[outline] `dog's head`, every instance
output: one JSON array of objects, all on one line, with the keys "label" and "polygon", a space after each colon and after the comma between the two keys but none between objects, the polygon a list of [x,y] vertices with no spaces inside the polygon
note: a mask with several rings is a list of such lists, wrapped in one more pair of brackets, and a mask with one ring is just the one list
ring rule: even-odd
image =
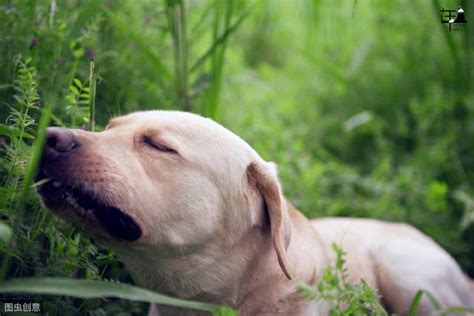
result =
[{"label": "dog's head", "polygon": [[263,161],[251,147],[237,136],[213,121],[190,113],[166,111],[149,111],[112,119],[105,131],[97,133],[59,128],[48,128],[44,150],[37,179],[51,179],[37,188],[46,208],[110,245],[118,244],[122,247],[152,247],[165,249],[169,251],[191,252],[205,244],[220,239],[223,247],[236,241],[249,231],[258,227],[262,227],[262,233],[270,233],[281,267],[287,276],[285,252],[290,232],[286,203],[282,195],[273,164]]}]

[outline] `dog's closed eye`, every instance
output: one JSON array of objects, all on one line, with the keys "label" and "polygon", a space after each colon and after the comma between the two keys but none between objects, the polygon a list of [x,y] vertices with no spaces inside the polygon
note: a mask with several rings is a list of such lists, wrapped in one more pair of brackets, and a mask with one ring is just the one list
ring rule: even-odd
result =
[{"label": "dog's closed eye", "polygon": [[163,152],[177,154],[178,152],[172,148],[164,144],[163,143],[153,139],[152,137],[145,135],[142,137],[142,141],[147,147]]}]

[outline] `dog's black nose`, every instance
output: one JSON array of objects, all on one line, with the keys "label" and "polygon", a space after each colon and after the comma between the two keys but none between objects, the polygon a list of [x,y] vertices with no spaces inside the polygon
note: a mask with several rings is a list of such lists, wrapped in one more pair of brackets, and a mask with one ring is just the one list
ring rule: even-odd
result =
[{"label": "dog's black nose", "polygon": [[69,129],[55,127],[51,127],[46,129],[46,137],[44,150],[44,154],[53,153],[65,153],[70,151],[78,146],[79,142],[76,136]]}]

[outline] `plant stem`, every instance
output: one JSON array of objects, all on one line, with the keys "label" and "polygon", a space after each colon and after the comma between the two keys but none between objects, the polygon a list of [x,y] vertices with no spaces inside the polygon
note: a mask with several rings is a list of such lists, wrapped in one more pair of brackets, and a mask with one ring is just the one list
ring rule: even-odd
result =
[{"label": "plant stem", "polygon": [[173,40],[174,63],[175,67],[175,90],[177,101],[181,107],[188,111],[192,111],[192,105],[188,96],[188,45],[186,19],[185,5],[184,1],[181,1],[176,4],[174,3],[168,4],[167,13],[168,11],[168,20],[169,28],[171,32]]},{"label": "plant stem", "polygon": [[[217,114],[220,96],[224,63],[225,50],[226,50],[227,37],[226,36],[221,45],[212,51],[211,66],[212,83],[209,92],[209,98],[208,103],[205,109],[205,114],[213,119],[217,119]],[[230,22],[232,17],[233,5],[233,1],[223,2],[216,0],[215,3],[214,31],[213,38],[213,42],[218,44],[221,27],[223,23],[222,29],[225,31],[229,30]],[[224,21],[222,22],[222,5],[225,5]]]},{"label": "plant stem", "polygon": [[90,131],[94,131],[95,127],[95,108],[96,86],[96,82],[95,65],[93,60],[91,60],[90,63],[89,85],[90,90],[89,93],[89,129]]}]

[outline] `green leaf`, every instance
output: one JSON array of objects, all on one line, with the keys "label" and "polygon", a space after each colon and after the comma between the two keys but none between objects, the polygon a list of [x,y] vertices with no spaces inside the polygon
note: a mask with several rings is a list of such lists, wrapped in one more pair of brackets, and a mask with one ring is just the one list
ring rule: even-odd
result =
[{"label": "green leaf", "polygon": [[81,58],[84,54],[84,49],[80,48],[81,49],[74,50],[73,53],[74,57],[77,59]]},{"label": "green leaf", "polygon": [[373,119],[373,116],[371,112],[367,111],[363,111],[354,115],[347,120],[343,123],[343,127],[346,132],[350,132],[351,131],[355,128],[359,126],[367,123]]},{"label": "green leaf", "polygon": [[73,80],[73,81],[75,85],[79,88],[82,88],[82,84],[80,80],[76,78]]},{"label": "green leaf", "polygon": [[80,94],[79,93],[79,91],[77,87],[73,85],[70,85],[69,88],[70,91],[76,95]]},{"label": "green leaf", "polygon": [[446,183],[434,180],[429,185],[425,193],[425,204],[429,210],[435,212],[446,211],[448,208],[448,204],[446,198],[449,188]]},{"label": "green leaf", "polygon": [[228,307],[192,301],[188,301],[179,299],[156,293],[152,291],[134,286],[125,284],[102,281],[61,278],[19,278],[4,282],[0,287],[0,293],[24,293],[50,295],[70,296],[85,299],[111,297],[117,298],[165,305],[210,312],[216,315],[230,316],[236,314],[232,309]]},{"label": "green leaf", "polygon": [[52,180],[48,178],[44,178],[40,180],[31,185],[30,187],[33,188],[37,187],[41,185],[50,181]]},{"label": "green leaf", "polygon": [[7,225],[1,222],[0,223],[0,240],[4,242],[2,243],[8,243],[11,238],[12,234],[12,229]]},{"label": "green leaf", "polygon": [[21,137],[31,139],[35,138],[34,137],[28,133],[22,132],[16,128],[11,126],[8,126],[4,124],[0,124],[0,135],[2,135],[10,137],[10,138],[15,137]]}]

